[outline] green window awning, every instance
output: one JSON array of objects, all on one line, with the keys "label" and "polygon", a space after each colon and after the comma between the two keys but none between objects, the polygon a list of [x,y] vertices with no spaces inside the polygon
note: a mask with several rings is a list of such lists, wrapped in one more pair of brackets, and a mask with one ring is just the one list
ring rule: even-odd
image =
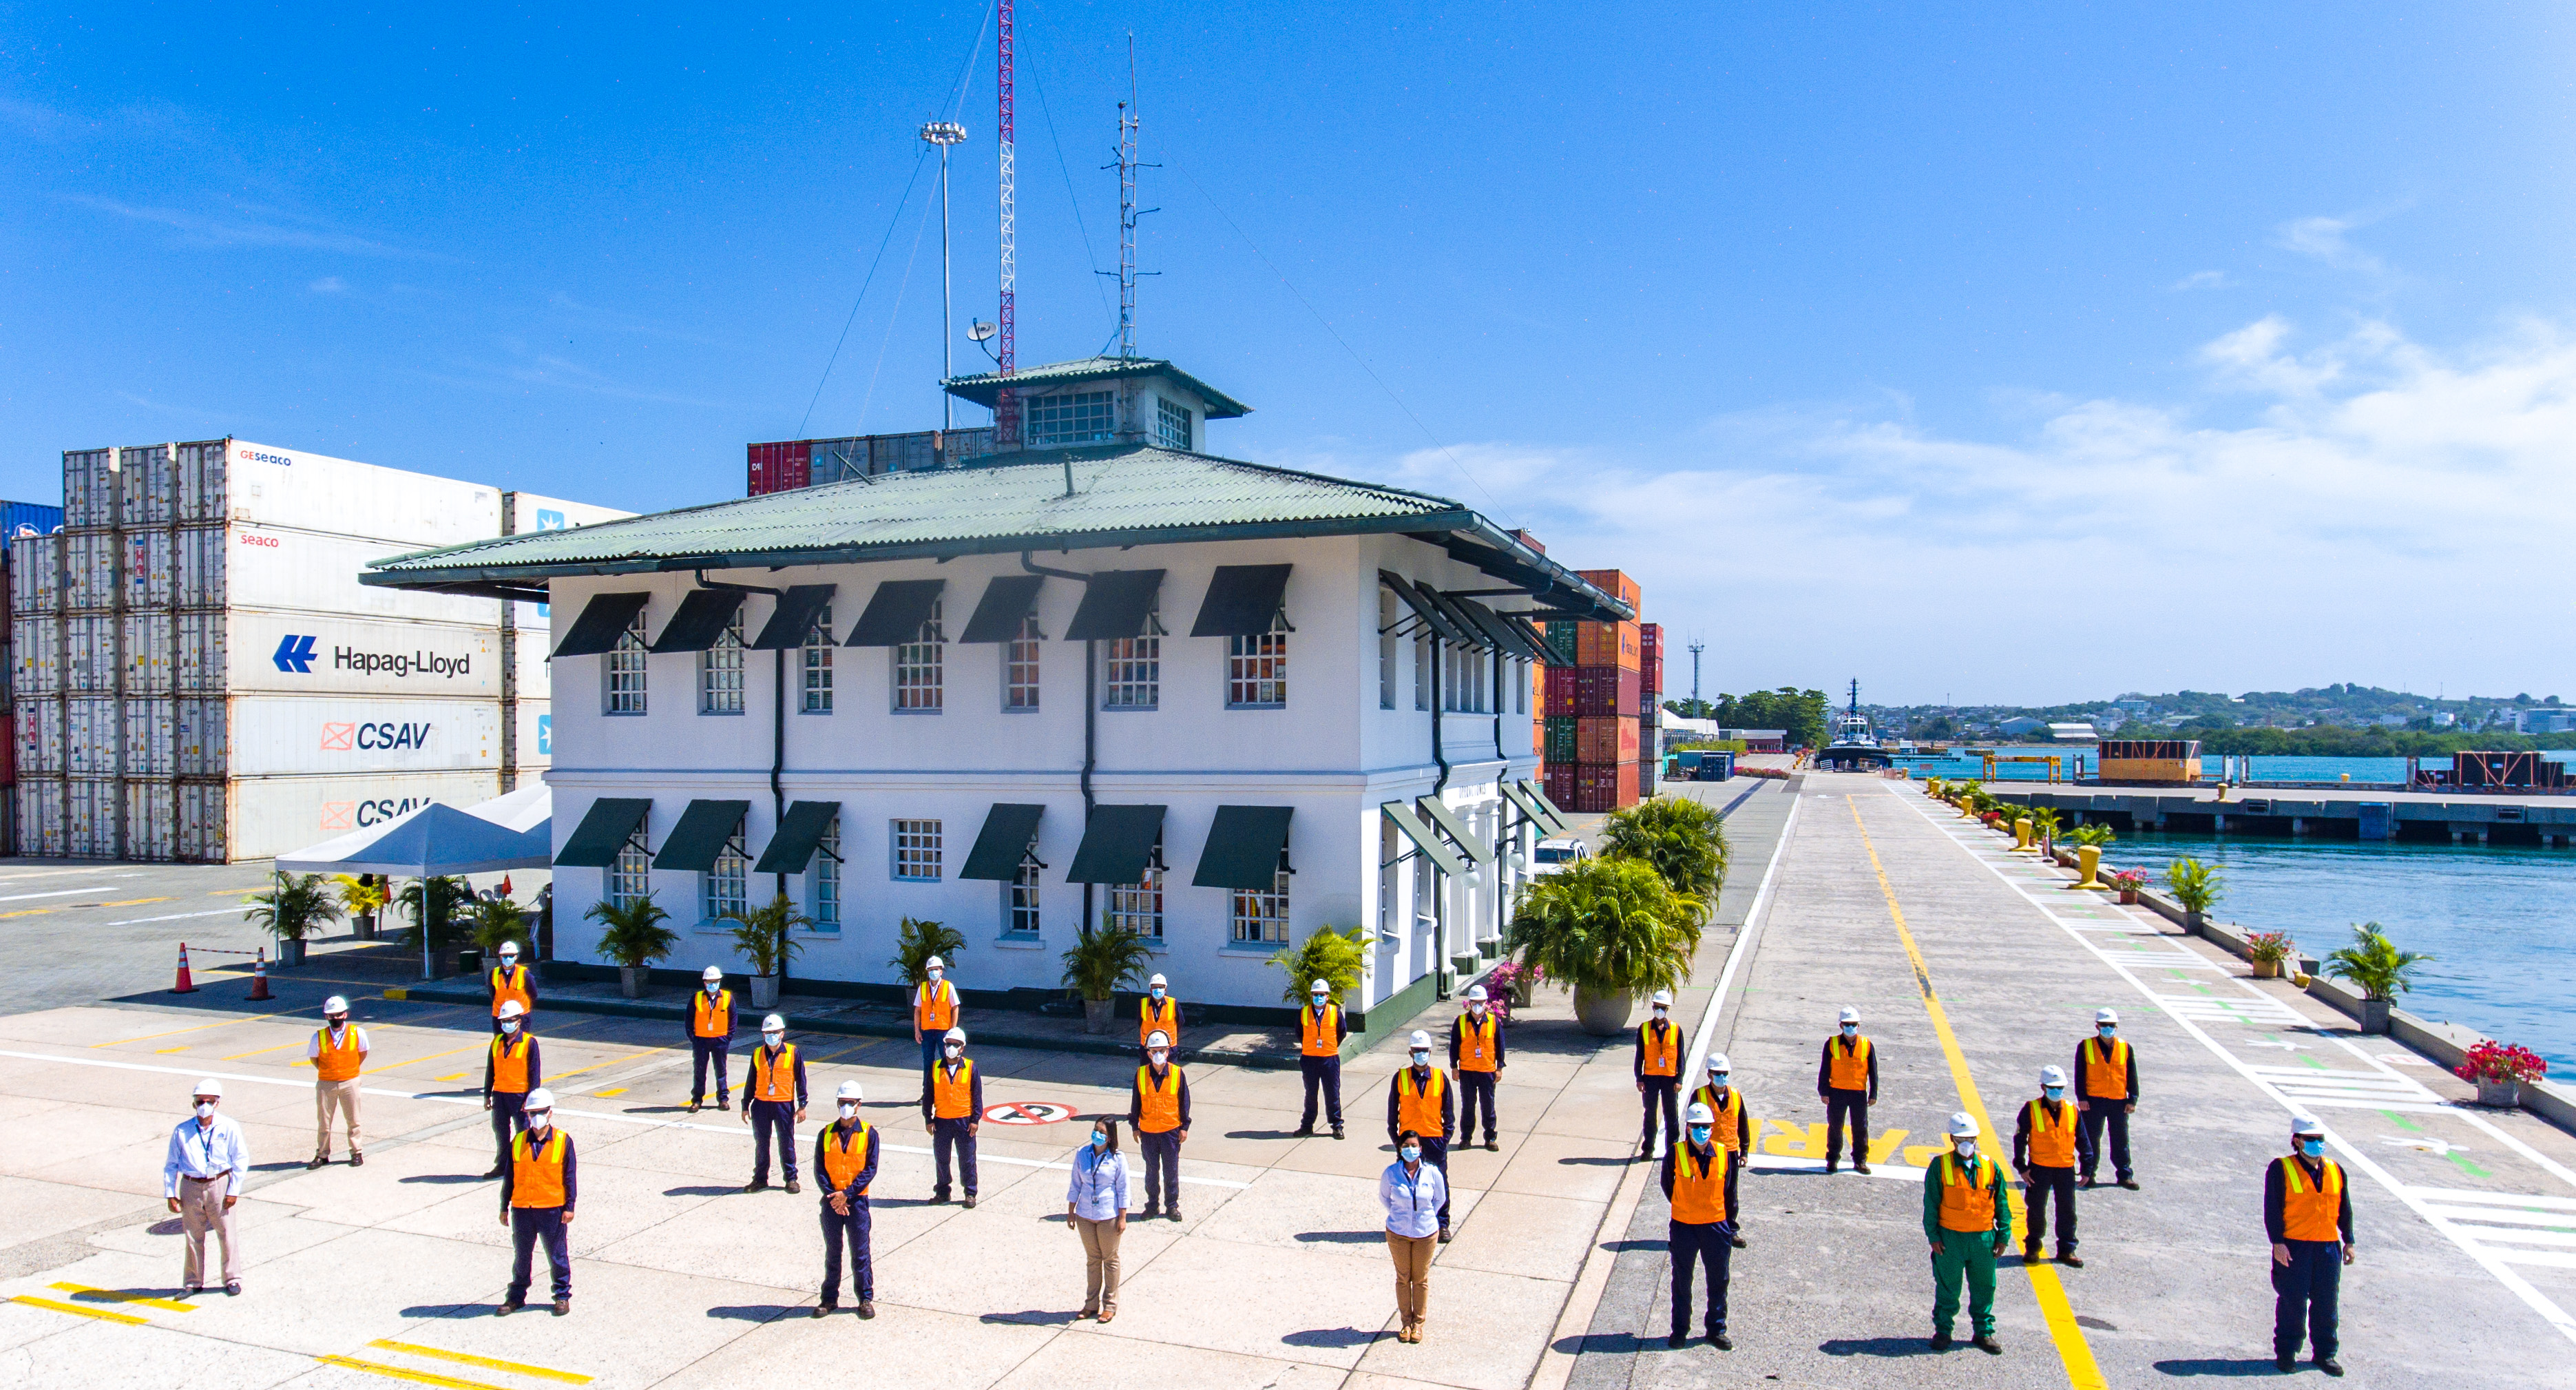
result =
[{"label": "green window awning", "polygon": [[1467,641],[1466,634],[1459,630],[1445,608],[1434,603],[1425,592],[1400,576],[1381,569],[1379,576],[1382,584],[1391,589],[1415,615],[1419,622],[1441,640],[1461,645]]},{"label": "green window awning", "polygon": [[966,643],[999,643],[1016,640],[1023,622],[1032,612],[1045,576],[1030,574],[997,576],[990,581],[958,641]]},{"label": "green window awning", "polygon": [[1564,828],[1564,821],[1553,814],[1540,798],[1536,797],[1532,785],[1525,781],[1502,784],[1502,791],[1539,829],[1543,836],[1556,834]]},{"label": "green window awning", "polygon": [[1493,645],[1493,640],[1477,626],[1464,610],[1462,601],[1449,598],[1427,585],[1420,585],[1417,590],[1429,604],[1443,613],[1451,629],[1459,634],[1454,644],[1478,651],[1489,650]]},{"label": "green window awning", "polygon": [[1164,570],[1103,571],[1093,574],[1065,636],[1070,641],[1130,639],[1145,634],[1165,571]]},{"label": "green window awning", "polygon": [[591,597],[563,642],[551,654],[556,657],[601,654],[613,649],[627,631],[635,616],[648,605],[651,595],[646,592],[600,593]]},{"label": "green window awning", "polygon": [[881,581],[844,644],[853,647],[888,647],[918,642],[923,624],[927,622],[945,584],[943,579]]},{"label": "green window awning", "polygon": [[1293,566],[1286,564],[1217,567],[1190,634],[1194,637],[1230,637],[1258,635],[1269,632],[1284,603],[1284,588]]},{"label": "green window awning", "polygon": [[1434,830],[1417,817],[1409,806],[1399,800],[1381,803],[1382,814],[1414,845],[1414,850],[1432,861],[1441,871],[1457,876],[1467,873],[1466,866]]},{"label": "green window awning", "polygon": [[712,869],[720,852],[738,834],[750,803],[746,800],[692,799],[652,863],[654,870],[705,872]]},{"label": "green window awning", "polygon": [[711,649],[738,612],[746,595],[732,590],[698,589],[686,594],[674,616],[648,648],[652,653],[699,652]]},{"label": "green window awning", "polygon": [[1218,807],[1193,880],[1194,886],[1267,891],[1275,886],[1294,808],[1281,806],[1222,806]]},{"label": "green window awning", "polygon": [[1517,615],[1504,615],[1527,644],[1536,654],[1539,661],[1546,666],[1571,666],[1571,662],[1560,656],[1547,640],[1545,636],[1528,618]]},{"label": "green window awning", "polygon": [[1458,817],[1436,797],[1417,798],[1417,806],[1433,824],[1455,841],[1459,849],[1476,864],[1481,865],[1491,861],[1495,855],[1492,847],[1481,843]]},{"label": "green window awning", "polygon": [[1009,882],[1016,878],[1025,857],[1031,852],[1034,836],[1045,809],[1043,805],[999,803],[992,805],[958,878]]},{"label": "green window awning", "polygon": [[554,862],[556,867],[605,868],[613,864],[622,847],[639,835],[653,802],[647,798],[602,798],[593,801]]},{"label": "green window awning", "polygon": [[836,592],[833,584],[791,586],[778,600],[771,615],[749,647],[756,650],[794,649],[803,646],[813,631],[815,624]]},{"label": "green window awning", "polygon": [[1524,779],[1518,784],[1556,824],[1561,832],[1570,822],[1565,812],[1552,801],[1537,783]]},{"label": "green window awning", "polygon": [[1160,805],[1104,805],[1094,807],[1067,877],[1069,882],[1122,884],[1138,882],[1151,861],[1167,807]]},{"label": "green window awning", "polygon": [[790,804],[776,832],[753,868],[753,872],[767,874],[802,874],[806,871],[824,836],[829,832],[841,809],[837,802],[796,801]]}]

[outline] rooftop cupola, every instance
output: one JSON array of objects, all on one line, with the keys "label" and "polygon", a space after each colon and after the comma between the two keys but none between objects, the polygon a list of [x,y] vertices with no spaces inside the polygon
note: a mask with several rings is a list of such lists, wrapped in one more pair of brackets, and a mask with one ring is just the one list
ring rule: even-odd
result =
[{"label": "rooftop cupola", "polygon": [[1102,444],[1130,444],[1206,453],[1205,422],[1242,417],[1251,409],[1162,359],[1099,356],[1019,370],[1008,376],[984,373],[947,379],[942,385],[952,396],[993,409],[1006,385],[1014,392],[1021,414],[1020,449],[1043,449]]}]

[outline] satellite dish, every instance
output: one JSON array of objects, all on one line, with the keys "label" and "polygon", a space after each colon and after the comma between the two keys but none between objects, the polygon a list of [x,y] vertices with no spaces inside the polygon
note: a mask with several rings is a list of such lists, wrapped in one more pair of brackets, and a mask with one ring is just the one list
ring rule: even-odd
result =
[{"label": "satellite dish", "polygon": [[990,322],[976,321],[971,324],[968,337],[979,342],[992,338],[997,332],[996,326]]}]

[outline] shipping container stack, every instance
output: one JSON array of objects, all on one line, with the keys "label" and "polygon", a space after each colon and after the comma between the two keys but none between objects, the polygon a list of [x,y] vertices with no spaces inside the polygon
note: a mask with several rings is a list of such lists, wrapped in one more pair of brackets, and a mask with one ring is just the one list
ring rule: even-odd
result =
[{"label": "shipping container stack", "polygon": [[[10,592],[11,546],[20,539],[57,534],[62,529],[63,509],[50,505],[0,501],[0,593]],[[0,737],[0,852],[18,853],[16,796],[14,790],[17,779],[17,749],[15,736]],[[0,627],[0,727],[16,729],[16,632],[14,623]]]},{"label": "shipping container stack", "polygon": [[1661,767],[1660,711],[1663,665],[1663,641],[1660,624],[1640,623],[1641,659],[1638,790],[1641,798],[1655,795]]},{"label": "shipping container stack", "polygon": [[[1640,793],[1643,652],[1639,623],[1559,622],[1546,624],[1550,646],[1573,664],[1547,669],[1542,704],[1545,718],[1541,750],[1544,784],[1551,800],[1572,811],[1607,812],[1634,804]],[[1637,584],[1617,570],[1579,571],[1583,578],[1636,609],[1640,598]]]},{"label": "shipping container stack", "polygon": [[265,857],[379,822],[429,801],[467,806],[494,796],[551,761],[544,637],[517,642],[523,604],[361,586],[357,577],[369,561],[396,553],[614,517],[621,513],[231,439],[64,453],[65,526],[60,535],[19,539],[11,572],[13,672],[24,697],[14,719],[21,854],[220,863]]}]

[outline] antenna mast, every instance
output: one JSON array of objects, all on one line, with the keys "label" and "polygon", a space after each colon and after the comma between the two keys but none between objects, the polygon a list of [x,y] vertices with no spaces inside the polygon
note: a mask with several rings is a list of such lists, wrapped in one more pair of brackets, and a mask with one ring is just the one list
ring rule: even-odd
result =
[{"label": "antenna mast", "polygon": [[[937,147],[941,158],[940,191],[942,223],[942,280],[943,380],[953,376],[953,326],[951,320],[949,206],[949,149],[967,138],[962,126],[954,122],[934,121],[923,124],[918,135],[922,140]],[[953,428],[953,397],[943,388],[943,430]]]},{"label": "antenna mast", "polygon": [[1133,333],[1135,304],[1135,254],[1138,213],[1136,207],[1137,138],[1142,124],[1137,105],[1137,87],[1133,32],[1128,33],[1131,85],[1131,98],[1119,104],[1119,163],[1121,210],[1120,222],[1119,315],[1119,356],[1134,357]]},{"label": "antenna mast", "polygon": [[[1014,125],[1014,0],[998,0],[998,54],[997,59],[999,194],[999,234],[998,375],[1008,378],[1015,372],[1015,148]],[[1007,450],[1019,444],[1019,404],[1014,390],[1006,385],[998,392],[994,416],[994,448]]]},{"label": "antenna mast", "polygon": [[1692,703],[1695,710],[1699,708],[1701,697],[1700,668],[1700,658],[1705,646],[1704,642],[1694,640],[1688,646],[1693,665],[1691,695]]}]

